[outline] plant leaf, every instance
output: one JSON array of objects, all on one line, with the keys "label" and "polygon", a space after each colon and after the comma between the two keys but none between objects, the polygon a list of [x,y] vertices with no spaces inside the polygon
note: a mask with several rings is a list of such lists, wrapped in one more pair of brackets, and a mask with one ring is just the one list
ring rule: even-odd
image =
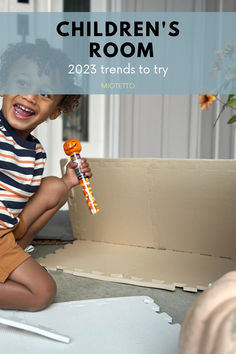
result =
[{"label": "plant leaf", "polygon": [[229,94],[228,97],[227,102],[228,102],[236,95],[234,94]]},{"label": "plant leaf", "polygon": [[232,116],[228,122],[227,123],[227,124],[231,124],[235,122],[236,122],[236,115],[235,115],[233,116]]},{"label": "plant leaf", "polygon": [[232,105],[232,106],[236,105],[236,99],[230,99],[229,102],[228,100],[226,104],[229,105],[227,106]]},{"label": "plant leaf", "polygon": [[227,105],[227,103],[224,103],[222,107],[220,112],[219,112],[218,116],[215,121],[213,125],[214,128],[216,126],[216,124],[220,118],[220,117]]}]

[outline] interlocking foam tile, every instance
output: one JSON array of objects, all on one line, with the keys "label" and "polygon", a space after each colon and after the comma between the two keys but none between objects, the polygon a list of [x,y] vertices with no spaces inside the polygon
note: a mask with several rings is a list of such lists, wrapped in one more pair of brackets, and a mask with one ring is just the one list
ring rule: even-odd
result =
[{"label": "interlocking foam tile", "polygon": [[[0,333],[1,353],[8,354],[57,354],[61,353],[76,354],[150,354],[158,353],[173,354],[178,353],[178,340],[180,329],[180,324],[171,324],[172,318],[165,313],[158,313],[160,307],[155,304],[151,298],[143,296],[133,297],[114,298],[66,302],[53,304],[45,310],[33,313],[21,311],[0,310],[0,320],[6,324],[0,324]],[[69,343],[65,343],[67,337],[71,338]],[[36,332],[38,327],[38,334]]]},{"label": "interlocking foam tile", "polygon": [[62,249],[57,250],[55,254],[49,254],[44,258],[36,259],[39,263],[51,270],[55,270],[60,269],[67,273],[101,280],[165,289],[174,291],[176,287],[181,287],[185,290],[195,292],[206,289],[208,285],[224,274],[236,268],[236,260],[233,260],[183,252],[179,252],[168,250],[161,250],[148,248],[123,245],[118,245],[102,242],[78,240],[72,244],[68,244]]}]

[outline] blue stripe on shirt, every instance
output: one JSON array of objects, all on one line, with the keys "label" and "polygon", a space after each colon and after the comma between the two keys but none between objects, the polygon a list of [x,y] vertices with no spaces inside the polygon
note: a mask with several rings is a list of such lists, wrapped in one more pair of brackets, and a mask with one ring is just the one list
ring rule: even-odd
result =
[{"label": "blue stripe on shirt", "polygon": [[[1,161],[1,158],[0,160],[0,170],[14,171],[25,175],[35,175],[34,172],[38,170],[34,170],[34,166],[30,167],[22,167],[10,162]],[[37,173],[36,175],[38,175]]]},{"label": "blue stripe on shirt", "polygon": [[15,209],[23,209],[27,203],[28,202],[24,202],[10,201],[2,201],[2,203],[6,208]]},{"label": "blue stripe on shirt", "polygon": [[[37,190],[37,186],[33,186],[28,184],[23,184],[21,181],[20,183],[16,181],[8,176],[1,172],[0,173],[0,181],[6,184],[10,187],[12,186],[12,187],[16,188],[21,191],[24,191],[30,193],[35,193]],[[19,193],[21,192],[17,192],[15,193]]]},{"label": "blue stripe on shirt", "polygon": [[7,215],[0,213],[0,219],[4,222],[6,222],[12,225],[13,226],[15,226],[17,223],[17,219],[15,218],[13,218]]},{"label": "blue stripe on shirt", "polygon": [[0,142],[0,149],[5,151],[7,152],[11,152],[13,153],[17,156],[33,157],[33,159],[36,155],[36,151],[35,150],[25,149],[16,149],[12,144],[4,142]]}]

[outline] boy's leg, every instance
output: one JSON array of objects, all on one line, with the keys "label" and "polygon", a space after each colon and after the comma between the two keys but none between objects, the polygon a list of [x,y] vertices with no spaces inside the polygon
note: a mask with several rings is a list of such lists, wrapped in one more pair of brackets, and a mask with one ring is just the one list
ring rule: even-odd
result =
[{"label": "boy's leg", "polygon": [[41,184],[38,190],[33,197],[32,196],[24,209],[21,214],[26,225],[27,229],[26,234],[20,239],[16,242],[24,249],[31,242],[34,237],[60,208],[64,205],[67,200],[68,196],[68,191],[67,187],[63,181],[59,178],[55,177],[47,177],[43,179]]},{"label": "boy's leg", "polygon": [[[48,306],[52,301],[56,293],[56,285],[53,279],[35,260],[30,257],[15,269],[4,283],[0,284],[0,308],[9,309],[14,309],[34,311],[40,310]],[[66,202],[68,195],[68,189],[61,179],[54,177],[47,177],[43,179],[38,191],[35,194],[29,201],[21,214],[23,218],[27,228],[25,235],[16,242],[24,249],[32,240],[37,233],[49,220],[62,205]]]},{"label": "boy's leg", "polygon": [[32,311],[37,311],[46,308],[52,301],[56,294],[56,284],[52,277],[33,259],[30,257],[15,269],[10,275],[6,282],[2,284],[0,282],[0,309],[14,309]]}]

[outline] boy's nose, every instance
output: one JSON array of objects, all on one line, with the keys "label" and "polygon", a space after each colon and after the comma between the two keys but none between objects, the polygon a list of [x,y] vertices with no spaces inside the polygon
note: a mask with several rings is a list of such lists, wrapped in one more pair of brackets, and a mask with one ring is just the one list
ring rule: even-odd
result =
[{"label": "boy's nose", "polygon": [[24,99],[31,103],[32,104],[36,104],[36,96],[38,95],[23,95],[23,99]]}]

